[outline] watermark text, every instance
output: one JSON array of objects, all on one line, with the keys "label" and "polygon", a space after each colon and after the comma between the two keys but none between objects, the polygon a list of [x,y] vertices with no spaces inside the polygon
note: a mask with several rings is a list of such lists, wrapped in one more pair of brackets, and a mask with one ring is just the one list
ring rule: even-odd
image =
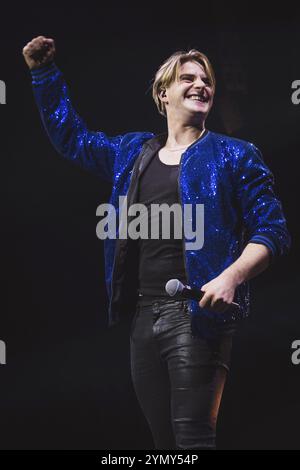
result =
[{"label": "watermark text", "polygon": [[291,356],[291,360],[294,365],[299,365],[300,363],[300,340],[294,340],[292,343],[291,347],[294,351]]},{"label": "watermark text", "polygon": [[291,96],[291,100],[294,105],[298,105],[300,102],[300,80],[294,80],[292,83],[291,88],[296,91],[294,91]]},{"label": "watermark text", "polygon": [[5,365],[6,363],[6,345],[4,341],[2,340],[0,340],[0,365]]},{"label": "watermark text", "polygon": [[204,244],[204,204],[183,204],[175,203],[171,205],[165,203],[145,205],[140,203],[136,203],[128,206],[127,201],[127,196],[119,196],[119,205],[116,209],[113,204],[106,203],[99,205],[96,211],[96,215],[103,218],[98,222],[96,229],[96,234],[99,239],[104,240],[108,238],[113,239],[149,239],[153,240],[164,239],[185,239],[185,246],[187,250],[198,250],[202,248]]},{"label": "watermark text", "polygon": [[4,81],[2,80],[0,80],[0,104],[6,104],[6,85]]}]

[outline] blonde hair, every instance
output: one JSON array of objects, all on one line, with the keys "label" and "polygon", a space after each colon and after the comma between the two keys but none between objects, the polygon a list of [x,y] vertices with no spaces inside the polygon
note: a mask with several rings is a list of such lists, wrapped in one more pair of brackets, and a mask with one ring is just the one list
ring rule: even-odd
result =
[{"label": "blonde hair", "polygon": [[188,61],[196,61],[203,67],[206,74],[214,91],[216,83],[214,71],[210,62],[206,55],[195,49],[192,49],[188,51],[178,51],[172,54],[159,68],[154,77],[152,88],[152,96],[161,115],[166,116],[165,104],[160,100],[159,95],[162,89],[169,87],[178,77],[179,69],[181,65]]}]

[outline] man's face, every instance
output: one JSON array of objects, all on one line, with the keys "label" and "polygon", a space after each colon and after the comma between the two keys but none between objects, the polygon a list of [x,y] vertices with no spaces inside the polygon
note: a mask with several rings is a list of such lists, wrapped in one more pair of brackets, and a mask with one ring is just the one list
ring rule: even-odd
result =
[{"label": "man's face", "polygon": [[165,91],[165,96],[160,95],[162,100],[165,104],[168,117],[174,114],[177,118],[181,115],[184,118],[191,118],[189,117],[205,119],[211,108],[213,101],[213,89],[205,72],[203,67],[198,63],[193,61],[189,61],[181,65],[179,69],[178,80],[175,80]]}]

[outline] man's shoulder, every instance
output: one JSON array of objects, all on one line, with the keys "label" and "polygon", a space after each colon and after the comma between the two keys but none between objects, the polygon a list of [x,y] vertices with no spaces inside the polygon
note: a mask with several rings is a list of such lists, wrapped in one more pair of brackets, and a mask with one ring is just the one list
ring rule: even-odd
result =
[{"label": "man's shoulder", "polygon": [[155,134],[151,132],[147,131],[138,131],[134,132],[130,132],[123,135],[121,144],[125,146],[137,145],[137,146],[142,144],[146,142],[148,140],[154,137]]},{"label": "man's shoulder", "polygon": [[238,138],[215,132],[210,132],[210,135],[213,140],[218,144],[226,148],[230,151],[231,150],[240,151],[244,151],[250,148],[254,149],[258,149],[257,148],[252,142],[248,141]]},{"label": "man's shoulder", "polygon": [[256,165],[266,167],[263,156],[259,148],[254,144],[252,142],[218,133],[212,133],[211,137],[213,141],[213,146],[217,154],[226,161],[231,162],[233,169],[240,167],[247,168],[253,167]]}]

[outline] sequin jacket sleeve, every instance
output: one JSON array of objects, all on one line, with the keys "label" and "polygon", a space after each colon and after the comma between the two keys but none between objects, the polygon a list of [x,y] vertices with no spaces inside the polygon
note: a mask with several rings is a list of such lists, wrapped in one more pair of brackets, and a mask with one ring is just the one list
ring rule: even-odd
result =
[{"label": "sequin jacket sleeve", "polygon": [[269,248],[272,254],[272,262],[279,256],[286,254],[289,250],[291,241],[283,212],[281,203],[274,193],[274,177],[271,171],[266,165],[260,152],[253,144],[248,143],[245,150],[235,158],[235,171],[238,201],[241,209],[243,222],[246,229],[247,242],[263,244]]},{"label": "sequin jacket sleeve", "polygon": [[113,175],[114,160],[119,147],[122,136],[109,137],[103,132],[94,132],[88,130],[83,120],[78,116],[71,103],[68,88],[61,72],[55,64],[51,63],[43,67],[31,71],[33,89],[36,102],[46,131],[52,143],[58,152],[64,157],[72,161],[85,169],[90,171],[108,181],[112,181]]}]

